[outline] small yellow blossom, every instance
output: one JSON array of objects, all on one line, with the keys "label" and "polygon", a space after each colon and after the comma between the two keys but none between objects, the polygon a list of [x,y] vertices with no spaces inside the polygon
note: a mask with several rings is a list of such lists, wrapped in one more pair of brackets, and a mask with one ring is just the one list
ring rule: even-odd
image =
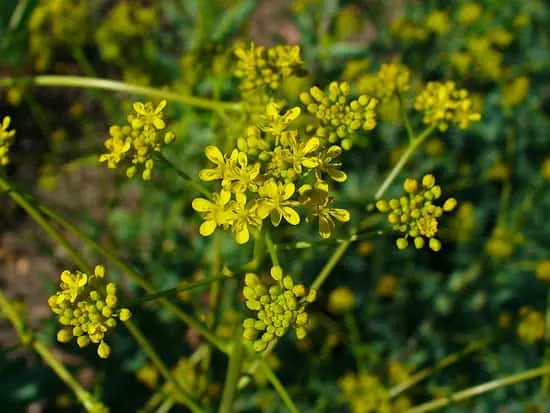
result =
[{"label": "small yellow blossom", "polygon": [[397,277],[393,274],[383,274],[377,282],[376,287],[376,292],[379,297],[384,298],[393,298],[398,290],[399,285],[399,281]]},{"label": "small yellow blossom", "polygon": [[74,272],[64,271],[61,275],[60,290],[48,299],[48,303],[51,309],[57,316],[59,322],[63,327],[57,334],[58,341],[65,343],[76,337],[78,346],[82,347],[87,346],[90,342],[98,344],[97,353],[101,358],[107,358],[111,351],[109,346],[104,340],[106,333],[117,325],[117,320],[126,321],[132,316],[127,308],[117,308],[117,286],[113,283],[105,283],[105,271],[103,266],[97,265],[91,275],[78,271]]},{"label": "small yellow blossom", "polygon": [[338,386],[350,404],[352,413],[364,413],[368,412],[387,413],[392,413],[392,408],[387,390],[382,385],[377,377],[366,373],[360,373],[356,375],[350,372],[338,380]]},{"label": "small yellow blossom", "polygon": [[524,101],[527,96],[529,92],[529,88],[530,82],[528,77],[524,76],[520,76],[507,83],[502,86],[502,103],[504,107],[509,107],[509,108],[517,106]]},{"label": "small yellow blossom", "polygon": [[466,25],[470,24],[476,21],[480,17],[483,10],[481,5],[477,2],[467,2],[461,5],[459,9],[457,19],[459,23]]},{"label": "small yellow blossom", "polygon": [[435,184],[435,178],[429,173],[422,178],[421,187],[415,179],[405,179],[403,187],[408,196],[403,196],[388,201],[384,200],[377,201],[376,206],[381,213],[388,213],[388,221],[395,230],[405,234],[396,241],[398,249],[405,249],[409,244],[408,237],[412,238],[416,248],[421,249],[425,244],[425,237],[431,250],[437,251],[441,250],[441,242],[435,236],[438,230],[438,220],[445,212],[449,212],[456,208],[457,202],[454,198],[448,198],[441,207],[434,203],[442,196],[441,186]]},{"label": "small yellow blossom", "polygon": [[371,93],[377,98],[384,102],[388,100],[392,97],[407,92],[410,88],[410,82],[411,74],[409,68],[402,64],[398,63],[390,63],[388,64],[383,64],[378,72],[372,85],[372,89]]},{"label": "small yellow blossom", "polygon": [[441,10],[435,9],[430,12],[426,17],[425,24],[426,28],[437,35],[441,36],[445,34],[449,31],[450,25],[449,18],[447,12]]},{"label": "small yellow blossom", "polygon": [[292,225],[298,225],[300,221],[300,215],[292,208],[296,206],[296,202],[290,200],[295,191],[295,185],[291,183],[281,184],[272,179],[260,186],[259,193],[263,198],[259,201],[258,214],[262,219],[270,215],[273,226],[278,226],[283,218]]},{"label": "small yellow blossom", "polygon": [[416,98],[414,106],[416,110],[423,113],[423,120],[425,124],[437,126],[439,130],[443,131],[447,130],[449,123],[455,123],[462,129],[467,128],[471,122],[481,120],[481,115],[474,111],[472,100],[469,98],[468,93],[465,89],[457,89],[454,82],[449,81],[444,83],[436,82],[429,82]]},{"label": "small yellow blossom", "polygon": [[524,341],[530,344],[532,344],[540,340],[544,337],[545,324],[543,314],[530,307],[522,307],[519,312],[520,320],[517,329],[518,336]]},{"label": "small yellow blossom", "polygon": [[535,272],[536,277],[541,280],[546,282],[550,282],[550,260],[542,260],[538,262],[537,261]]},{"label": "small yellow blossom", "polygon": [[195,198],[192,202],[192,208],[203,216],[204,221],[201,225],[199,231],[202,236],[209,236],[215,231],[218,226],[225,226],[229,224],[233,218],[233,212],[229,207],[229,202],[231,198],[231,192],[223,190],[218,194],[214,194],[214,199],[212,201],[202,198]]},{"label": "small yellow blossom", "polygon": [[510,257],[514,251],[514,238],[512,233],[510,229],[501,226],[497,226],[494,230],[486,245],[486,249],[488,254],[493,257],[502,259]]},{"label": "small yellow blossom", "polygon": [[546,157],[548,158],[545,158],[542,164],[541,173],[545,179],[550,181],[550,157]]},{"label": "small yellow blossom", "polygon": [[339,287],[330,292],[328,303],[328,308],[332,313],[337,314],[341,314],[346,312],[352,309],[354,305],[355,301],[355,296],[352,290],[347,287]]},{"label": "small yellow blossom", "polygon": [[428,34],[427,30],[423,27],[415,23],[406,20],[402,18],[398,18],[390,21],[390,31],[392,35],[400,39],[405,43],[419,43],[424,41],[428,38]]},{"label": "small yellow blossom", "polygon": [[10,147],[13,142],[13,138],[15,134],[15,130],[8,130],[11,120],[11,119],[8,115],[2,119],[0,126],[0,166],[8,165],[9,161],[8,152]]}]

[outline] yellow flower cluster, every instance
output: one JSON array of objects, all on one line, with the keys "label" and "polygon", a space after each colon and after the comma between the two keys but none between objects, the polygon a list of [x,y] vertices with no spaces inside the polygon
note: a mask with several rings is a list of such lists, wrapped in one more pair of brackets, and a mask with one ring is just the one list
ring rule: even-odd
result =
[{"label": "yellow flower cluster", "polygon": [[338,380],[338,385],[345,397],[351,403],[351,412],[356,413],[376,412],[379,413],[390,413],[393,411],[387,390],[382,385],[377,377],[369,374],[361,373],[357,375],[350,372]]},{"label": "yellow flower cluster", "polygon": [[329,296],[328,303],[328,308],[332,313],[337,314],[342,314],[347,312],[352,309],[355,303],[355,296],[353,292],[350,288],[346,287],[338,287],[331,292]]},{"label": "yellow flower cluster", "polygon": [[33,10],[28,21],[28,26],[30,33],[30,52],[36,58],[35,66],[38,71],[42,71],[46,70],[52,58],[51,54],[55,47],[59,45],[68,45],[73,47],[80,46],[86,39],[87,33],[86,29],[90,14],[89,3],[75,0],[41,0]]},{"label": "yellow flower cluster", "polygon": [[280,87],[282,79],[293,76],[302,66],[302,61],[300,51],[300,47],[296,45],[279,45],[271,48],[267,48],[251,43],[248,49],[239,44],[234,51],[237,58],[236,68],[234,72],[237,77],[241,79],[240,87],[243,94],[264,94],[266,91],[278,89]]},{"label": "yellow flower cluster", "polygon": [[11,122],[11,117],[7,116],[2,119],[0,126],[0,166],[6,165],[9,163],[9,159],[8,155],[9,149],[13,141],[13,138],[16,132],[15,130],[8,130]]},{"label": "yellow flower cluster", "polygon": [[405,43],[412,43],[421,42],[425,41],[428,37],[428,32],[425,27],[419,24],[414,23],[403,18],[395,18],[390,23],[390,30],[391,34],[399,39]]},{"label": "yellow flower cluster", "polygon": [[60,277],[59,291],[48,299],[48,303],[51,309],[58,317],[58,321],[63,327],[57,334],[58,341],[66,343],[76,336],[78,347],[85,347],[91,342],[99,345],[96,353],[102,358],[107,358],[110,353],[110,347],[104,340],[106,333],[117,325],[117,319],[123,322],[128,320],[132,316],[127,308],[117,308],[117,286],[113,283],[105,283],[105,271],[103,266],[97,264],[92,275],[78,271],[74,272],[64,271]]},{"label": "yellow flower cluster", "polygon": [[251,310],[257,312],[256,318],[249,318],[243,321],[243,337],[248,340],[254,340],[254,349],[259,352],[265,350],[268,345],[284,335],[290,327],[295,327],[297,339],[302,339],[307,335],[306,326],[308,322],[308,315],[305,311],[306,305],[314,301],[317,293],[313,290],[308,292],[303,284],[295,284],[292,277],[284,274],[282,268],[278,266],[273,266],[270,272],[271,278],[277,283],[270,286],[264,285],[256,274],[250,273],[245,274],[245,286],[242,291],[246,301],[246,306]]},{"label": "yellow flower cluster", "polygon": [[[298,225],[302,220],[295,207],[301,206],[307,210],[306,222],[316,219],[319,221],[319,233],[324,238],[330,237],[335,225],[334,221],[347,222],[350,218],[349,212],[343,209],[331,207],[332,200],[328,185],[323,179],[325,175],[337,182],[344,182],[348,176],[338,168],[342,165],[337,161],[342,149],[335,145],[327,145],[317,136],[309,137],[287,127],[302,113],[298,106],[281,114],[279,106],[272,102],[267,105],[265,114],[258,126],[250,126],[245,136],[237,139],[237,148],[225,155],[216,146],[208,146],[205,150],[205,155],[216,167],[201,170],[199,176],[202,181],[219,181],[221,189],[211,200],[200,198],[193,199],[192,207],[203,215],[204,221],[200,228],[201,235],[209,236],[219,227],[229,229],[234,232],[237,243],[243,244],[249,241],[251,228],[259,228],[263,220],[269,217],[273,226],[278,227],[283,220],[292,225]],[[316,179],[313,185],[305,183],[297,188],[298,180],[309,172]]]},{"label": "yellow flower cluster", "polygon": [[377,73],[375,78],[373,95],[383,101],[385,101],[396,95],[406,92],[410,89],[410,82],[411,74],[408,67],[399,63],[391,63],[387,64],[383,64]]},{"label": "yellow flower cluster", "polygon": [[309,93],[300,93],[300,99],[306,106],[307,110],[317,118],[319,125],[315,131],[315,135],[322,141],[333,144],[341,140],[340,146],[344,149],[351,149],[351,141],[348,136],[361,129],[367,131],[374,129],[376,125],[375,113],[374,110],[377,104],[377,100],[366,95],[359,96],[358,99],[348,102],[348,97],[351,90],[350,85],[346,82],[339,83],[335,82],[331,82],[329,86],[329,94],[325,94],[322,90],[315,86],[310,89]]},{"label": "yellow flower cluster", "polygon": [[158,6],[153,5],[149,6],[144,6],[138,1],[124,1],[122,2],[117,2],[109,12],[95,32],[95,39],[99,47],[102,58],[108,61],[113,61],[119,59],[125,46],[135,41],[136,38],[142,37],[151,29],[158,27],[158,19],[159,11]]},{"label": "yellow flower cluster", "polygon": [[415,99],[414,108],[423,114],[423,121],[425,124],[437,126],[440,131],[447,130],[449,123],[454,123],[463,129],[467,128],[471,122],[480,120],[482,116],[473,109],[473,103],[465,89],[457,89],[454,82],[450,81],[444,83],[438,82],[428,82],[424,88]]},{"label": "yellow flower cluster", "polygon": [[159,152],[163,145],[173,142],[175,135],[171,132],[165,132],[161,137],[159,132],[165,129],[166,125],[163,119],[163,111],[167,102],[163,99],[155,109],[151,102],[144,103],[136,102],[132,105],[135,113],[128,116],[128,124],[123,126],[113,125],[109,130],[110,137],[105,142],[105,146],[109,152],[100,156],[99,162],[107,162],[108,168],[116,168],[121,161],[130,161],[132,165],[127,168],[126,173],[129,178],[134,177],[139,167],[143,167],[142,176],[143,180],[149,180],[154,163],[153,156],[154,152]]},{"label": "yellow flower cluster", "polygon": [[426,16],[424,24],[428,30],[436,35],[440,36],[445,35],[449,31],[450,27],[450,23],[448,14],[446,11],[438,9],[434,9]]},{"label": "yellow flower cluster", "polygon": [[517,332],[520,339],[530,344],[532,344],[544,337],[545,324],[544,321],[544,315],[530,307],[522,307],[519,312],[520,318],[520,322],[518,323]]},{"label": "yellow flower cluster", "polygon": [[388,222],[392,225],[394,230],[406,234],[396,240],[397,249],[406,249],[409,244],[408,237],[412,238],[416,248],[421,249],[425,244],[425,238],[429,240],[428,245],[434,251],[439,251],[442,243],[435,237],[438,230],[438,219],[446,212],[452,211],[458,204],[455,198],[447,198],[442,207],[435,204],[442,194],[441,187],[435,184],[434,175],[428,174],[422,178],[421,187],[416,179],[405,179],[403,187],[408,196],[402,196],[388,201],[380,199],[376,204],[377,209],[383,213],[388,213]]}]

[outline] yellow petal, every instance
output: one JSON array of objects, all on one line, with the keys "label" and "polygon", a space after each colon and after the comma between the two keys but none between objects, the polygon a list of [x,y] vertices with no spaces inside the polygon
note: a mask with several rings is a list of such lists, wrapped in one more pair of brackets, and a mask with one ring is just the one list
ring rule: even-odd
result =
[{"label": "yellow petal", "polygon": [[293,209],[289,207],[283,207],[282,210],[283,215],[286,221],[292,225],[298,225],[300,221],[300,217],[298,213]]},{"label": "yellow petal", "polygon": [[204,151],[207,158],[212,162],[217,165],[220,165],[225,163],[223,155],[219,148],[211,145],[212,146],[207,146]]},{"label": "yellow petal", "polygon": [[345,182],[347,179],[347,175],[345,172],[332,168],[327,171],[327,172],[331,179],[332,179],[337,182]]},{"label": "yellow petal", "polygon": [[312,138],[310,138],[305,145],[303,151],[306,154],[308,154],[316,150],[317,150],[320,145],[320,141],[318,138],[314,137]]},{"label": "yellow petal", "polygon": [[204,169],[199,172],[199,178],[204,181],[210,181],[222,178],[218,170],[214,169]]},{"label": "yellow petal", "polygon": [[202,236],[208,236],[212,234],[215,230],[217,226],[214,220],[207,220],[202,223],[200,227],[199,231]]},{"label": "yellow petal", "polygon": [[203,198],[194,198],[192,202],[192,207],[195,211],[200,212],[205,212],[209,211],[213,209],[213,203]]},{"label": "yellow petal", "polygon": [[236,242],[239,244],[244,244],[248,242],[250,237],[249,232],[247,225],[243,225],[241,229],[235,233]]},{"label": "yellow petal", "polygon": [[295,190],[295,185],[292,183],[288,183],[284,185],[283,190],[282,197],[284,200],[288,200],[294,194]]},{"label": "yellow petal", "polygon": [[271,210],[270,216],[272,224],[276,227],[280,224],[282,217],[282,212],[280,208],[275,208]]},{"label": "yellow petal", "polygon": [[324,217],[320,216],[319,219],[319,233],[321,237],[326,239],[330,237],[333,229],[334,229],[334,222]]},{"label": "yellow petal", "polygon": [[332,208],[334,209],[330,209],[330,214],[339,221],[342,222],[348,222],[350,219],[350,214],[348,210],[337,208]]}]

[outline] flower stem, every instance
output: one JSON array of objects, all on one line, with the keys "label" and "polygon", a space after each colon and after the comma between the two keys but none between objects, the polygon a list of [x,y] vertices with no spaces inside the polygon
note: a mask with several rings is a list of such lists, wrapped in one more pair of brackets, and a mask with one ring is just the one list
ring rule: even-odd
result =
[{"label": "flower stem", "polygon": [[434,374],[460,360],[466,356],[487,346],[492,340],[480,340],[482,341],[473,342],[468,345],[459,351],[451,354],[438,362],[434,367],[430,367],[420,371],[404,382],[397,385],[388,390],[388,394],[389,398],[393,398]]},{"label": "flower stem", "polygon": [[441,397],[408,410],[404,413],[422,413],[439,409],[456,402],[460,402],[495,389],[507,386],[527,380],[550,374],[550,366],[543,366],[503,378],[487,382],[452,394],[452,395],[445,397]]},{"label": "flower stem", "polygon": [[134,301],[125,306],[134,307],[140,305],[144,303],[161,299],[161,298],[170,297],[174,295],[179,292],[189,291],[195,289],[199,287],[213,284],[228,278],[227,276],[213,276],[195,282],[190,284],[172,288],[161,291],[155,293],[149,294]]},{"label": "flower stem", "polygon": [[[547,305],[545,319],[545,341],[544,362],[544,366],[549,367],[550,365],[550,288],[547,294]],[[544,375],[541,386],[541,394],[543,402],[546,402],[549,396],[550,390],[550,375]]]},{"label": "flower stem", "polygon": [[241,103],[216,101],[204,98],[179,94],[155,88],[130,84],[123,82],[101,78],[67,75],[37,75],[39,76],[20,77],[4,76],[0,78],[0,88],[14,86],[63,87],[68,87],[107,90],[147,96],[152,97],[169,100],[205,109],[220,111],[229,110],[241,110]]},{"label": "flower stem", "polygon": [[212,195],[210,191],[198,182],[185,172],[179,168],[172,162],[159,152],[155,152],[156,158],[169,167],[175,171],[187,184],[198,192],[204,195],[209,199],[212,199]]},{"label": "flower stem", "polygon": [[264,372],[268,379],[274,387],[277,392],[288,409],[293,413],[299,413],[298,409],[290,397],[288,393],[273,371],[269,366],[266,361],[262,358],[258,358],[259,366]]},{"label": "flower stem", "polygon": [[245,350],[241,335],[241,327],[235,329],[235,337],[232,345],[232,349],[229,358],[229,363],[220,406],[219,413],[229,413],[233,412],[233,406],[238,390],[237,386],[240,376],[243,360],[244,362]]},{"label": "flower stem", "polygon": [[168,369],[158,354],[136,325],[135,325],[131,319],[123,323],[130,333],[138,343],[165,379],[173,385],[177,391],[177,395],[185,405],[187,405],[192,412],[197,413],[202,413],[203,411],[193,400],[191,395],[183,387],[179,381]]},{"label": "flower stem", "polygon": [[23,319],[19,315],[3,292],[0,289],[0,312],[3,312],[13,325],[23,345],[30,345],[39,354],[42,359],[54,372],[72,391],[87,411],[92,412],[106,411],[106,407],[101,402],[97,400],[78,383],[71,374],[55,356],[51,349],[41,342],[28,331],[26,330]]},{"label": "flower stem", "polygon": [[277,253],[277,246],[274,244],[269,231],[265,231],[265,242],[271,259],[274,266],[280,266],[279,261]]}]

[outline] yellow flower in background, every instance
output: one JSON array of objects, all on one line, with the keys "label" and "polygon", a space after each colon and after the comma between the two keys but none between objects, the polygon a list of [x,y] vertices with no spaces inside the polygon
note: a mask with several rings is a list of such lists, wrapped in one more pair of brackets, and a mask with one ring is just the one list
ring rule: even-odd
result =
[{"label": "yellow flower in background", "polygon": [[542,164],[541,172],[544,178],[550,181],[550,157],[546,157],[548,158],[545,158]]},{"label": "yellow flower in background", "polygon": [[346,312],[352,309],[355,303],[355,296],[353,292],[350,288],[346,287],[338,287],[332,291],[329,295],[328,302],[328,308],[332,313],[337,314],[341,314]]},{"label": "yellow flower in background", "polygon": [[517,106],[524,101],[527,96],[529,92],[530,81],[527,76],[520,76],[504,84],[501,91],[502,97],[502,102],[503,106],[511,108]]},{"label": "yellow flower in background", "polygon": [[521,340],[529,344],[533,344],[544,337],[545,323],[543,314],[530,307],[521,307],[519,314],[520,320],[517,329],[517,333]]},{"label": "yellow flower in background", "polygon": [[550,260],[540,260],[536,265],[535,274],[537,278],[541,280],[546,282],[550,282]]},{"label": "yellow flower in background", "polygon": [[481,5],[477,2],[466,2],[459,7],[457,19],[459,23],[466,25],[470,24],[478,20],[482,13],[483,9]]},{"label": "yellow flower in background", "polygon": [[393,274],[383,274],[377,282],[376,287],[376,292],[379,297],[384,298],[393,298],[396,294],[398,290],[399,286],[399,281],[397,277]]},{"label": "yellow flower in background", "polygon": [[375,97],[383,101],[388,101],[391,97],[402,94],[410,89],[410,82],[411,74],[408,67],[399,63],[382,64],[382,65],[377,73],[373,84],[373,88],[372,92]]},{"label": "yellow flower in background", "polygon": [[386,413],[392,413],[392,408],[389,396],[387,391],[376,376],[363,373],[354,374],[350,372],[338,379],[338,386],[346,399],[350,403],[352,413],[365,413],[369,412]]},{"label": "yellow flower in background", "polygon": [[414,179],[406,179],[402,187],[408,195],[388,200],[379,200],[375,205],[380,212],[388,214],[388,221],[396,231],[404,233],[403,237],[398,238],[396,242],[398,249],[405,249],[409,244],[408,238],[412,238],[416,249],[424,248],[426,238],[430,249],[438,252],[441,248],[441,242],[435,236],[438,231],[439,219],[445,212],[449,212],[456,208],[457,202],[454,198],[448,198],[441,207],[434,204],[442,195],[441,187],[435,184],[434,175],[428,174],[423,177],[421,185]]},{"label": "yellow flower in background", "polygon": [[493,257],[502,259],[510,257],[513,254],[515,245],[514,244],[514,239],[512,231],[509,228],[498,226],[493,230],[493,232],[486,244],[486,250],[489,255]]},{"label": "yellow flower in background", "polygon": [[104,280],[105,268],[98,264],[90,275],[79,271],[74,272],[64,271],[60,277],[59,291],[48,299],[48,303],[53,313],[57,315],[58,321],[63,327],[58,331],[57,340],[63,343],[69,342],[75,336],[79,347],[84,347],[91,343],[98,344],[97,353],[101,358],[107,358],[111,351],[109,346],[104,340],[107,333],[117,325],[117,320],[126,321],[131,317],[131,312],[125,308],[118,308],[117,287],[113,282],[108,283]]},{"label": "yellow flower in background", "polygon": [[8,165],[9,159],[8,155],[9,149],[13,142],[13,138],[16,132],[15,130],[8,130],[11,122],[11,117],[7,116],[2,119],[0,126],[0,166]]},{"label": "yellow flower in background", "polygon": [[449,123],[455,123],[459,128],[464,129],[468,127],[471,122],[479,121],[481,117],[480,113],[476,112],[473,107],[473,103],[465,89],[457,89],[454,82],[449,81],[444,83],[438,82],[428,82],[422,91],[416,97],[414,106],[417,111],[422,112],[423,116],[423,123],[436,126],[439,130],[443,131],[447,130]]},{"label": "yellow flower in background", "polygon": [[431,31],[437,35],[441,36],[445,34],[449,31],[450,25],[448,13],[443,10],[434,9],[427,15],[424,23],[427,29]]}]

